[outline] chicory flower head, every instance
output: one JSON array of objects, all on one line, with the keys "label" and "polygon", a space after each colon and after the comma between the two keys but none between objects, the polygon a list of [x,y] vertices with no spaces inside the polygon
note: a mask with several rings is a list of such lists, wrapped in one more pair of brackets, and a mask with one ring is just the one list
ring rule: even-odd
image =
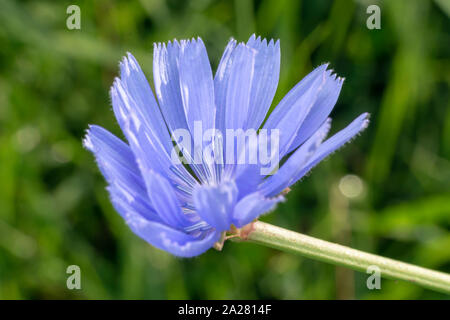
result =
[{"label": "chicory flower head", "polygon": [[[94,154],[98,165],[107,182],[111,201],[133,232],[154,246],[178,256],[187,257],[198,255],[211,248],[231,226],[240,228],[273,209],[283,198],[283,191],[299,180],[324,158],[350,140],[368,125],[368,113],[362,114],[345,128],[325,141],[332,120],[328,117],[338,98],[343,81],[329,70],[327,64],[319,66],[289,91],[264,122],[278,85],[280,66],[280,41],[267,41],[253,35],[246,43],[229,42],[221,59],[217,72],[213,75],[204,44],[201,39],[183,40],[154,45],[153,74],[156,99],[136,59],[129,53],[120,64],[120,78],[116,78],[111,89],[111,96],[114,113],[128,144],[101,127],[91,124],[84,140],[84,146]],[[270,140],[270,159],[276,159],[277,169],[263,176],[261,169],[266,163],[238,161],[245,150],[250,151],[255,145],[246,142],[229,150],[224,147],[232,139],[225,135],[226,130],[259,130],[269,130],[278,139]],[[203,129],[214,129],[210,137],[196,142],[192,137],[184,139],[183,144],[175,133],[179,130],[194,134],[199,123]],[[203,154],[195,161],[174,161],[174,154],[191,160],[208,144],[215,155],[220,154],[221,161],[211,161]],[[193,142],[194,152],[187,148]]]}]

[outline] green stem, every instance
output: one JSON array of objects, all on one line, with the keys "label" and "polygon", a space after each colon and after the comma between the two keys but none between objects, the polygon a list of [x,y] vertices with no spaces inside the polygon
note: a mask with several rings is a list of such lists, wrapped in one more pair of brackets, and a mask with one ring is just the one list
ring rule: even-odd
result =
[{"label": "green stem", "polygon": [[450,274],[439,272],[394,260],[371,254],[333,243],[325,241],[291,231],[265,223],[258,221],[244,228],[240,232],[240,239],[301,255],[314,259],[349,268],[366,273],[369,266],[378,266],[382,277],[398,280],[404,280],[437,291],[450,294]]}]

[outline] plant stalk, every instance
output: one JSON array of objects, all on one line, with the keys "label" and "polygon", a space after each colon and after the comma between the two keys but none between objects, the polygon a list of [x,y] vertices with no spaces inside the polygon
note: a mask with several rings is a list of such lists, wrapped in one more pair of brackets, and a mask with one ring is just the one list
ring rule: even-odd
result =
[{"label": "plant stalk", "polygon": [[358,271],[372,273],[367,270],[371,266],[375,266],[379,268],[380,276],[391,279],[408,281],[417,285],[433,290],[445,293],[450,295],[450,274],[443,273],[387,258],[364,252],[337,244],[329,242],[291,231],[259,221],[256,221],[237,231],[236,237],[238,241],[248,241],[259,244],[308,257],[314,259],[340,266],[346,267]]}]

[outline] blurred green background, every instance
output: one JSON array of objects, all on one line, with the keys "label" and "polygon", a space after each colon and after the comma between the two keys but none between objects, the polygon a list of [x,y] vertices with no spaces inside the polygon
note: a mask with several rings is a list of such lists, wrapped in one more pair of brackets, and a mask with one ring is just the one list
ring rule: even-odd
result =
[{"label": "blurred green background", "polygon": [[[90,153],[82,148],[81,140],[88,123],[98,124],[123,137],[113,116],[108,91],[118,71],[118,62],[127,50],[134,54],[151,80],[152,43],[196,36],[204,38],[214,69],[229,38],[245,40],[253,33],[282,40],[281,76],[275,103],[298,81],[320,63],[327,61],[346,81],[333,114],[333,131],[339,130],[365,110],[371,113],[371,125],[361,136],[321,164],[288,194],[288,201],[261,220],[327,240],[434,269],[450,272],[450,127],[449,88],[450,76],[449,1],[405,0],[385,1],[290,1],[286,0],[186,1],[143,0],[139,1],[22,1],[0,0],[0,299],[88,298],[203,299],[265,298],[286,299],[360,299],[449,298],[444,295],[420,288],[410,283],[382,280],[382,290],[369,291],[366,286],[367,275],[250,244],[226,243],[223,252],[212,250],[195,259],[180,259],[153,248],[131,232],[110,204],[103,179]],[[377,3],[381,9],[381,30],[366,29],[366,7]],[[66,9],[72,3],[81,7],[81,30],[67,30]],[[68,290],[66,268],[73,263],[81,267],[81,290]]]}]

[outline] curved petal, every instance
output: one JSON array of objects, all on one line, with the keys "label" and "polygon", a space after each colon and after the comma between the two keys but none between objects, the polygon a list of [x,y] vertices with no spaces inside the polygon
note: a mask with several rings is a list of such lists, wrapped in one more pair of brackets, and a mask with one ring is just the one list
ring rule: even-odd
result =
[{"label": "curved petal", "polygon": [[250,97],[254,72],[255,54],[255,50],[241,43],[233,50],[230,62],[230,75],[228,80],[225,107],[225,122],[224,126],[225,130],[230,129],[242,129],[247,121],[250,101]]},{"label": "curved petal", "polygon": [[[253,72],[255,57],[255,50],[240,42],[233,50],[228,58],[222,58],[222,60],[227,60],[228,66],[219,66],[219,70],[226,68],[226,75],[219,76],[224,71],[220,71],[215,81],[216,87],[219,91],[221,101],[217,105],[219,117],[216,119],[216,123],[222,134],[222,140],[223,156],[225,160],[225,168],[229,168],[231,165],[236,163],[236,155],[237,153],[236,146],[238,138],[234,135],[228,135],[229,130],[236,130],[232,132],[236,134],[245,127],[248,119],[248,113],[250,104],[251,88],[253,77]],[[228,145],[235,147],[229,151]],[[232,151],[232,155],[227,153]]]},{"label": "curved petal", "polygon": [[146,220],[134,212],[130,211],[127,214],[125,219],[132,231],[152,245],[158,248],[166,251],[176,256],[183,257],[192,257],[203,253],[213,246],[214,243],[219,240],[220,234],[214,230],[210,230],[198,236],[194,236],[172,228],[163,224],[158,223]]},{"label": "curved petal", "polygon": [[183,104],[181,95],[179,74],[178,69],[178,61],[180,53],[180,44],[175,40],[172,42],[168,41],[167,47],[165,43],[154,44],[153,57],[153,75],[156,95],[163,115],[171,132],[180,129],[188,129],[186,118],[183,108]]},{"label": "curved petal", "polygon": [[166,251],[174,255],[182,257],[192,257],[200,254],[212,247],[215,242],[219,240],[220,234],[210,228],[204,231],[200,231],[195,229],[190,233],[185,232],[169,226],[159,219],[157,215],[158,220],[153,220],[147,219],[150,213],[156,215],[154,212],[150,212],[141,207],[131,204],[122,197],[115,194],[115,190],[110,190],[111,196],[111,200],[116,210],[119,212],[133,232],[145,240],[152,245],[158,248]]},{"label": "curved petal", "polygon": [[170,136],[159,108],[157,104],[152,91],[138,63],[131,53],[128,53],[127,57],[124,58],[120,64],[121,85],[129,98],[132,102],[133,107],[128,110],[130,116],[134,117],[139,126],[142,125],[144,130],[155,139],[158,139],[160,143],[169,154],[173,146],[171,142]]},{"label": "curved petal", "polygon": [[218,231],[223,231],[228,230],[231,224],[233,209],[237,199],[238,191],[236,186],[233,181],[222,182],[220,185],[201,185],[195,188],[193,194],[194,206],[199,216]]},{"label": "curved petal", "polygon": [[188,126],[191,132],[194,132],[194,121],[201,121],[203,130],[214,129],[216,108],[214,98],[214,88],[212,72],[206,49],[202,40],[200,38],[196,39],[180,41],[179,72],[179,77],[182,100],[187,121]]},{"label": "curved petal", "polygon": [[246,196],[237,203],[234,209],[232,222],[236,227],[240,228],[251,222],[255,219],[261,215],[273,210],[278,202],[284,201],[284,197],[280,196],[275,198],[267,198],[258,192],[255,192]]},{"label": "curved petal", "polygon": [[275,94],[278,85],[280,69],[280,44],[279,40],[275,42],[271,39],[268,45],[266,39],[257,38],[253,34],[248,41],[246,45],[256,50],[254,73],[251,89],[250,105],[248,115],[248,121],[246,125],[246,128],[258,129],[263,121],[269,109]]},{"label": "curved petal", "polygon": [[90,151],[93,153],[96,158],[99,167],[108,182],[113,182],[118,179],[122,180],[132,186],[141,191],[145,190],[145,186],[134,158],[134,155],[128,145],[107,130],[97,125],[90,125],[86,135],[83,141],[83,145]]},{"label": "curved petal", "polygon": [[164,223],[160,217],[151,206],[149,200],[146,198],[134,197],[127,192],[119,183],[117,183],[108,186],[107,189],[109,193],[111,202],[118,213],[124,218],[125,218],[126,213],[130,211],[137,212],[144,218],[148,220],[160,223]]},{"label": "curved petal", "polygon": [[90,126],[83,142],[85,147],[94,154],[98,165],[109,185],[108,190],[112,199],[125,202],[129,205],[141,211],[148,220],[161,221],[154,211],[147,196],[147,191],[139,170],[135,161],[134,156],[128,145],[108,131],[98,126]]},{"label": "curved petal", "polygon": [[331,119],[328,119],[317,132],[292,154],[275,174],[267,178],[260,186],[261,193],[270,197],[277,195],[292,184],[292,181],[313,156],[327,134],[330,128],[331,123]]},{"label": "curved petal", "polygon": [[114,112],[135,156],[136,160],[141,171],[145,172],[149,170],[155,171],[169,177],[174,184],[186,189],[190,190],[195,183],[195,180],[183,166],[174,162],[172,151],[169,155],[163,144],[162,140],[154,130],[147,130],[147,127],[143,125],[141,118],[136,110],[140,109],[136,102],[124,87],[123,83],[120,79],[116,79],[111,90],[111,97]]},{"label": "curved petal", "polygon": [[326,71],[327,65],[322,65],[317,68],[308,75],[292,89],[282,100],[269,117],[264,126],[265,129],[280,129],[280,135],[279,150],[280,156],[284,156],[288,150],[298,131],[311,109],[320,91],[322,90],[331,71]]},{"label": "curved petal", "polygon": [[258,155],[261,161],[261,152],[258,152],[262,146],[259,144],[261,140],[259,136],[258,139],[247,139],[244,146],[239,150],[237,150],[236,164],[234,166],[234,179],[239,191],[238,200],[250,193],[254,192],[264,176],[261,172],[261,165],[260,160],[258,163]]},{"label": "curved petal", "polygon": [[336,75],[334,75],[327,78],[324,88],[320,92],[314,104],[303,123],[299,129],[295,138],[290,147],[288,152],[292,151],[300,145],[314,133],[326,119],[329,115],[337,102],[344,79],[342,78],[336,78]]},{"label": "curved petal", "polygon": [[257,189],[257,187],[263,178],[264,177],[261,173],[261,167],[256,164],[254,165],[237,165],[238,167],[235,178],[235,182],[238,188],[239,192],[238,196],[238,200],[252,192]]},{"label": "curved petal", "polygon": [[147,188],[148,196],[150,199],[153,207],[157,213],[165,223],[177,229],[183,229],[193,224],[184,213],[181,208],[181,205],[172,186],[167,179],[155,172],[149,172],[146,174],[146,178],[145,180]]},{"label": "curved petal", "polygon": [[291,185],[300,179],[316,165],[326,157],[349,141],[367,127],[369,122],[369,113],[364,113],[359,116],[351,123],[345,128],[334,135],[321,144],[315,153],[311,158],[303,169],[296,175],[292,181]]},{"label": "curved petal", "polygon": [[227,45],[225,50],[222,56],[217,70],[215,74],[214,81],[214,90],[216,106],[217,110],[216,115],[216,128],[220,130],[223,134],[225,132],[224,128],[225,124],[226,102],[228,81],[231,74],[230,70],[232,63],[230,62],[232,53],[236,45],[236,41],[232,38]]}]

